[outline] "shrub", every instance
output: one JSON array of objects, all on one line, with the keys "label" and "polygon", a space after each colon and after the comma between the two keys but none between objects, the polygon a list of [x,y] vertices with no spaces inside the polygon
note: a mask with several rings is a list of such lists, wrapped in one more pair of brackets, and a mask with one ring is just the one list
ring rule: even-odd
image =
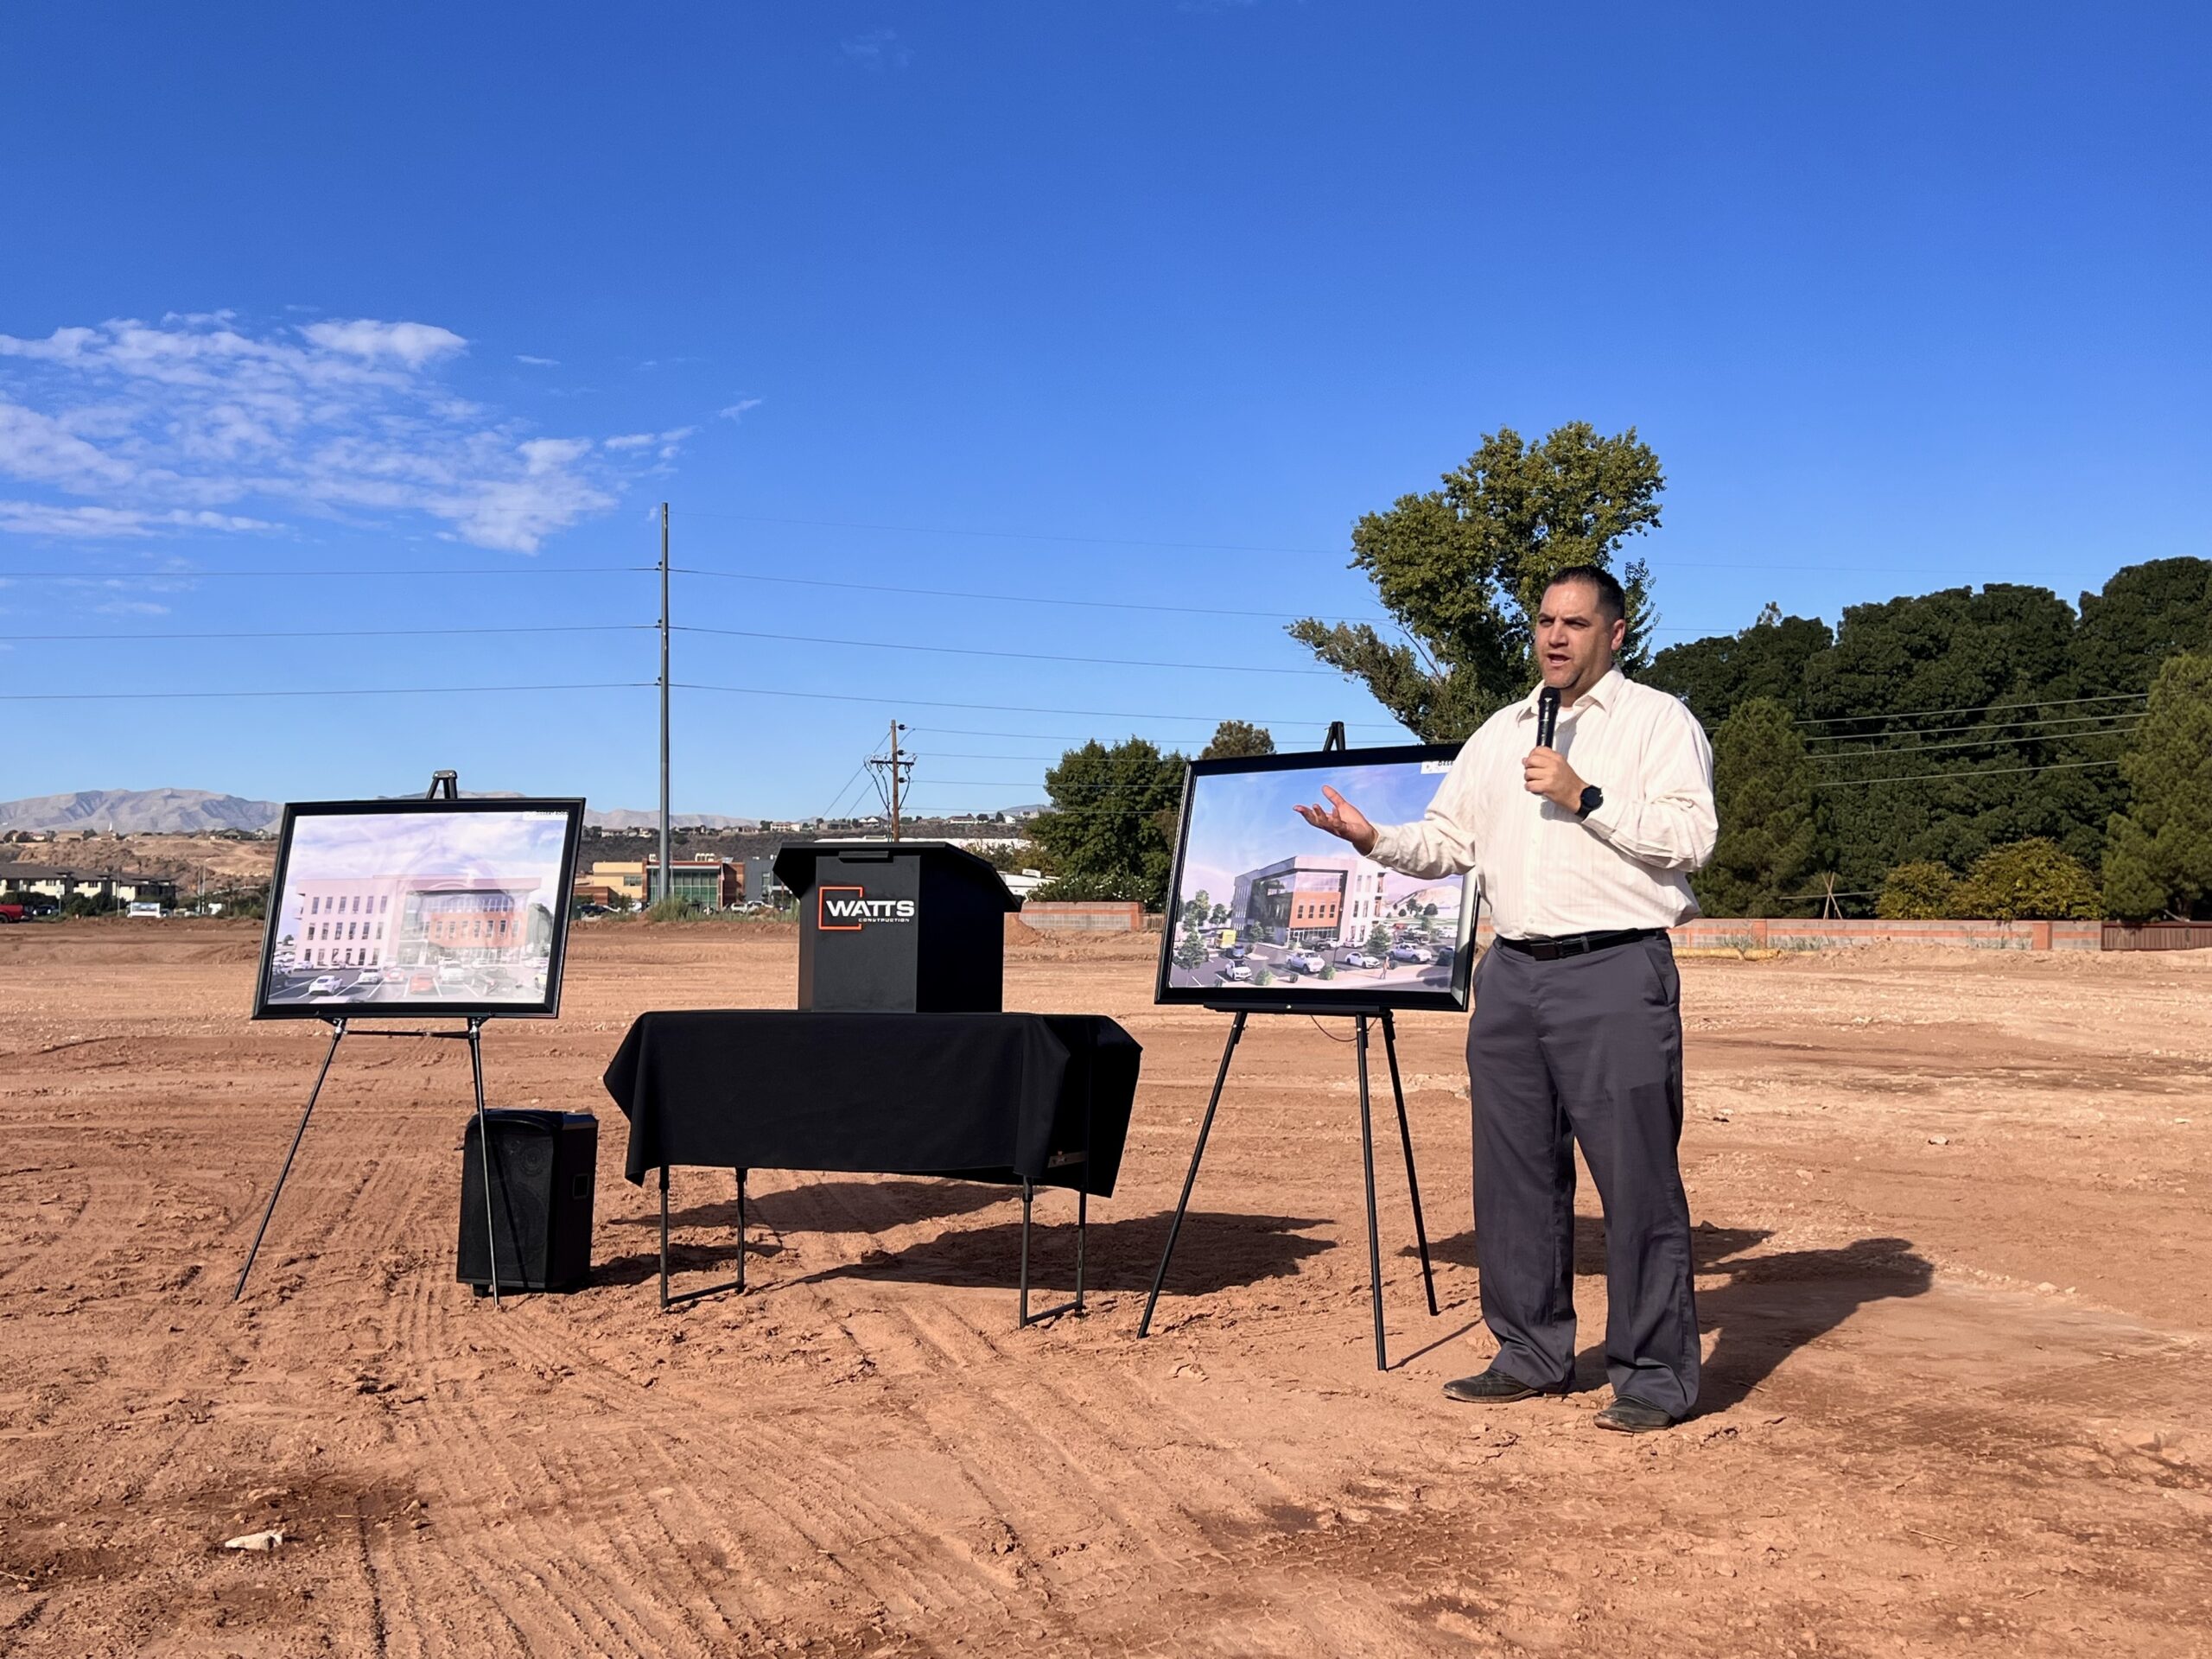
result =
[{"label": "shrub", "polygon": [[1957,914],[1959,880],[1948,867],[1934,861],[1914,861],[1891,868],[1884,883],[1877,902],[1876,913],[1882,919],[1904,920],[1943,919]]},{"label": "shrub", "polygon": [[690,899],[672,896],[657,901],[645,912],[647,921],[658,923],[677,922],[691,919],[698,912],[698,907]]},{"label": "shrub", "polygon": [[2102,914],[2102,903],[2095,880],[2087,867],[2047,838],[2031,838],[1993,849],[1977,861],[1957,890],[1956,899],[1968,914],[1998,920],[2095,918]]}]

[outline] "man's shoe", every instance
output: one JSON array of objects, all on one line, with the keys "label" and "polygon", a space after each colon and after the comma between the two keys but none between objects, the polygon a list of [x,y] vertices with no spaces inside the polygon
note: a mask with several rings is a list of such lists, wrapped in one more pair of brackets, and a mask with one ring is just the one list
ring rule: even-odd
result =
[{"label": "man's shoe", "polygon": [[1624,1433],[1638,1433],[1666,1429],[1675,1425],[1675,1418],[1662,1409],[1631,1397],[1617,1397],[1613,1402],[1599,1412],[1593,1421],[1599,1427]]},{"label": "man's shoe", "polygon": [[1493,1368],[1477,1375],[1449,1381],[1442,1389],[1447,1398],[1462,1402],[1487,1403],[1506,1403],[1530,1398],[1544,1392]]}]

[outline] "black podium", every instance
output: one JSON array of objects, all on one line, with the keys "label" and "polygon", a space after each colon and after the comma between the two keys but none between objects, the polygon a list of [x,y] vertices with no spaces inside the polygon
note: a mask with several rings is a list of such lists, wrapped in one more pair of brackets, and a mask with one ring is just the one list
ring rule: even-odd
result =
[{"label": "black podium", "polygon": [[932,841],[789,843],[777,852],[773,872],[798,899],[800,928],[798,1002],[800,1010],[823,1012],[996,1013],[1002,1008],[1004,916],[1020,907],[995,868],[983,860],[949,842]]}]

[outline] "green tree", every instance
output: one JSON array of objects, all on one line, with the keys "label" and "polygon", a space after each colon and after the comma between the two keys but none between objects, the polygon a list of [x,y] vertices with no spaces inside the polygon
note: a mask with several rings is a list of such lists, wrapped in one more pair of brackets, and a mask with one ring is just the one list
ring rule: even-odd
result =
[{"label": "green tree", "polygon": [[1807,663],[1808,747],[1821,774],[1823,842],[1834,849],[1842,889],[1872,889],[1895,865],[1931,860],[1961,871],[1992,848],[2037,836],[2057,840],[2077,859],[2097,855],[2102,816],[2083,816],[2082,770],[2054,770],[2074,755],[2059,721],[2074,713],[2069,669],[2074,614],[2055,594],[2038,588],[1994,583],[1977,592],[1962,588],[1847,609],[1834,646]]},{"label": "green tree", "polygon": [[2164,912],[2187,918],[2212,911],[2212,652],[2177,654],[2164,664],[2152,683],[2145,717],[2136,728],[2120,768],[2130,791],[2128,809],[2110,822],[2104,864],[2107,895],[2115,914],[2138,920]]},{"label": "green tree", "polygon": [[1777,916],[1814,867],[1816,841],[1815,773],[1801,731],[1783,704],[1769,697],[1755,697],[1740,704],[1714,734],[1714,790],[1719,830],[1713,860],[1693,880],[1701,907],[1714,917]]},{"label": "green tree", "polygon": [[1980,858],[1957,890],[1956,901],[1966,915],[1999,920],[2092,918],[2101,914],[2101,902],[2094,875],[2081,861],[2069,855],[2050,839],[2036,837],[1994,849]]},{"label": "green tree", "polygon": [[1180,906],[1180,927],[1174,959],[1185,968],[1195,968],[1204,962],[1211,952],[1204,931],[1212,909],[1210,893],[1201,889],[1189,900]]},{"label": "green tree", "polygon": [[1265,756],[1276,753],[1276,746],[1268,728],[1235,719],[1222,721],[1198,757],[1202,760]]},{"label": "green tree", "polygon": [[1946,866],[1935,861],[1917,861],[1895,867],[1884,879],[1875,913],[1883,919],[1903,920],[1947,919],[1958,914],[1958,877]]},{"label": "green tree", "polygon": [[1682,698],[1708,732],[1715,732],[1740,703],[1755,697],[1772,699],[1795,717],[1805,715],[1805,677],[1808,663],[1833,646],[1834,635],[1827,624],[1818,620],[1783,615],[1777,605],[1769,602],[1751,626],[1732,635],[1709,636],[1662,650],[1638,677],[1643,682]]},{"label": "green tree", "polygon": [[[1610,568],[1621,543],[1658,524],[1663,479],[1657,456],[1630,429],[1607,438],[1586,423],[1572,423],[1531,445],[1509,427],[1486,435],[1465,466],[1443,476],[1441,490],[1402,496],[1389,511],[1363,515],[1352,527],[1353,567],[1368,574],[1403,640],[1388,640],[1371,625],[1300,619],[1287,630],[1325,663],[1359,680],[1408,728],[1432,742],[1462,740],[1491,711],[1524,694],[1534,677],[1531,623],[1551,574],[1576,563]],[[1652,623],[1646,567],[1634,560],[1620,573],[1628,594],[1630,629],[1622,662],[1631,671],[1643,664]]]},{"label": "green tree", "polygon": [[1066,753],[1045,778],[1051,809],[1031,820],[1029,834],[1055,860],[1056,876],[1037,896],[1047,899],[1135,899],[1154,910],[1164,906],[1173,855],[1173,838],[1186,761],[1179,753],[1163,753],[1147,741],[1134,737],[1109,748],[1095,740]]}]

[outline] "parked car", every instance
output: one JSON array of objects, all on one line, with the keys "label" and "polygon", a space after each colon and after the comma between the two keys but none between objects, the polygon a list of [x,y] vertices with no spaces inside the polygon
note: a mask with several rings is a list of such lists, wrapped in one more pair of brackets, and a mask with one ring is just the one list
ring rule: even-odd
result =
[{"label": "parked car", "polygon": [[1392,961],[1408,963],[1425,963],[1432,960],[1432,954],[1423,946],[1402,942],[1391,949],[1389,954]]},{"label": "parked car", "polygon": [[1222,954],[1227,958],[1232,961],[1243,961],[1249,955],[1249,947],[1242,943],[1233,943],[1223,947]]},{"label": "parked car", "polygon": [[1285,959],[1285,965],[1292,970],[1303,974],[1319,974],[1327,965],[1325,958],[1315,952],[1306,950],[1292,951]]},{"label": "parked car", "polygon": [[409,976],[406,988],[409,995],[426,995],[435,993],[438,988],[438,982],[435,975],[426,969],[417,969]]},{"label": "parked car", "polygon": [[385,975],[380,968],[372,965],[361,969],[357,974],[355,982],[357,985],[378,986],[383,982]]},{"label": "parked car", "polygon": [[316,977],[308,987],[308,995],[315,996],[329,995],[338,991],[341,983],[340,976],[334,974],[324,974]]},{"label": "parked car", "polygon": [[1249,962],[1240,960],[1229,963],[1219,970],[1224,981],[1243,982],[1253,979],[1254,969]]},{"label": "parked car", "polygon": [[1360,950],[1351,950],[1343,953],[1338,959],[1340,965],[1358,969],[1375,968],[1382,965],[1382,959]]}]

